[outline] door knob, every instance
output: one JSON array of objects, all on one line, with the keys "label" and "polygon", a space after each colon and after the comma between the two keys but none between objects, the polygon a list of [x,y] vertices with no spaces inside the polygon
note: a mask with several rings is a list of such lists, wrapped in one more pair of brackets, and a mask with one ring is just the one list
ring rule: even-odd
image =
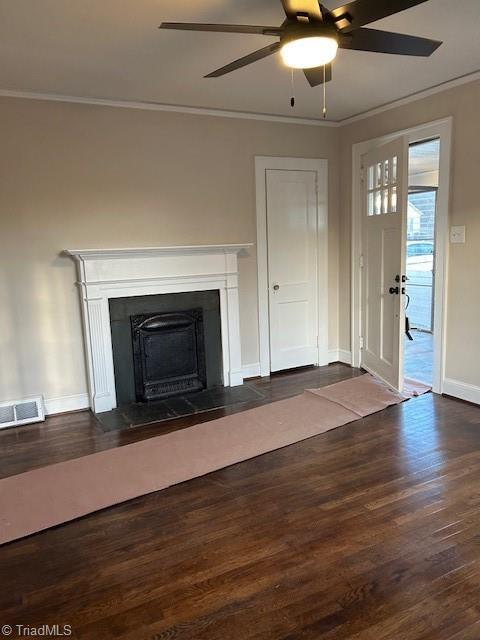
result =
[{"label": "door knob", "polygon": [[389,289],[389,293],[393,295],[395,294],[398,295],[399,293],[399,287],[397,286],[395,287],[390,287]]},{"label": "door knob", "polygon": [[275,291],[279,290],[280,287],[279,284],[274,284],[273,286],[273,290]]}]

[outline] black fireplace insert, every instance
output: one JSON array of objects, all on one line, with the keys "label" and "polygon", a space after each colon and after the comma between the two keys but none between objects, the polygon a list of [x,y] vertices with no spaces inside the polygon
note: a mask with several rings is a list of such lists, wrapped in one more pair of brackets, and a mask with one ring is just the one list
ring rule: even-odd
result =
[{"label": "black fireplace insert", "polygon": [[199,391],[205,388],[207,383],[203,321],[203,312],[201,308],[189,309],[191,310],[130,316],[131,324],[136,402],[148,402],[187,392]]}]

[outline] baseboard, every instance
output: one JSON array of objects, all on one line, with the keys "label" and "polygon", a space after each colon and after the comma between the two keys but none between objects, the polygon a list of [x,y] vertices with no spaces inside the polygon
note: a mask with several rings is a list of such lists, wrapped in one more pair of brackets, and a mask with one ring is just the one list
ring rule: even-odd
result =
[{"label": "baseboard", "polygon": [[[89,396],[86,394],[79,394],[54,398],[45,399],[45,415],[51,415],[90,408]],[[341,362],[347,364],[351,364],[351,352],[344,350],[329,350],[329,362]],[[244,379],[259,377],[261,373],[260,363],[258,362],[242,366],[242,374]],[[477,389],[477,392],[480,396],[480,389]]]},{"label": "baseboard", "polygon": [[339,356],[338,360],[343,363],[350,365],[351,365],[352,362],[352,358],[351,351],[344,350],[340,349],[339,352]]},{"label": "baseboard", "polygon": [[480,405],[480,387],[445,377],[443,385],[443,393],[460,399]]},{"label": "baseboard", "polygon": [[242,366],[242,373],[244,378],[246,379],[250,378],[259,377],[260,375],[260,363],[258,362]]},{"label": "baseboard", "polygon": [[51,415],[84,409],[89,408],[90,404],[89,396],[85,393],[48,399],[44,401],[46,415]]},{"label": "baseboard", "polygon": [[328,356],[329,363],[338,362],[351,365],[352,360],[350,351],[340,349],[338,350],[329,350]]}]

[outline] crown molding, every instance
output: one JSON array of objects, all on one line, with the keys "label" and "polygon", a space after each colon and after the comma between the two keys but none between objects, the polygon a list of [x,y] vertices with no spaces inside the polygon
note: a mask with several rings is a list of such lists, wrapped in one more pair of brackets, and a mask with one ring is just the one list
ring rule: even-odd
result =
[{"label": "crown molding", "polygon": [[341,120],[336,122],[337,126],[346,126],[379,114],[392,109],[411,103],[436,94],[480,79],[480,70],[468,74],[445,82],[427,89],[416,92],[405,97],[385,104],[380,106]]},{"label": "crown molding", "polygon": [[226,118],[243,119],[297,125],[337,128],[349,125],[398,107],[411,103],[436,94],[480,79],[480,70],[453,79],[380,106],[337,121],[320,119],[283,116],[250,112],[246,112],[167,104],[151,102],[116,100],[45,93],[0,89],[0,97],[4,97],[70,103],[143,110],[168,112]]},{"label": "crown molding", "polygon": [[287,124],[326,127],[339,127],[338,122],[320,119],[283,116],[258,113],[185,106],[142,101],[114,100],[97,98],[72,96],[56,94],[0,89],[0,97],[82,104],[109,107],[178,113],[193,115],[253,120]]}]

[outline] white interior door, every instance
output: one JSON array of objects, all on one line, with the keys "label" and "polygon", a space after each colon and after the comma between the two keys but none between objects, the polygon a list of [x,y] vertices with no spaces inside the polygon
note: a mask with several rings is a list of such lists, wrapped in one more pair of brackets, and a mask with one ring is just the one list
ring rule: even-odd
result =
[{"label": "white interior door", "polygon": [[266,181],[268,268],[270,333],[270,359],[271,371],[275,371],[318,363],[317,252],[317,173],[313,171],[279,170],[266,170]]},{"label": "white interior door", "polygon": [[394,388],[401,391],[403,384],[403,344],[405,313],[405,261],[408,178],[408,140],[401,137],[366,154],[363,158],[363,184],[362,257],[363,261],[362,280],[362,367],[381,378]]}]

